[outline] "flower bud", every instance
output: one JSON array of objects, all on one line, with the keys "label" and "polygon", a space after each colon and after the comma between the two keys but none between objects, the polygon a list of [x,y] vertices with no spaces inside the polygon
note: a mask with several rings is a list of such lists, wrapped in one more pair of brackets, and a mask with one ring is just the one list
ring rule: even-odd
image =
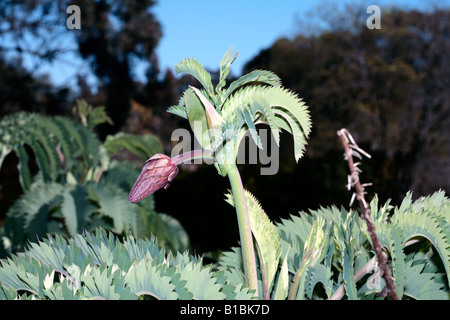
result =
[{"label": "flower bud", "polygon": [[178,172],[178,168],[175,162],[169,157],[163,154],[156,154],[148,159],[134,185],[131,190],[128,198],[130,202],[135,203],[150,195],[161,188],[167,189],[171,181],[174,179]]}]

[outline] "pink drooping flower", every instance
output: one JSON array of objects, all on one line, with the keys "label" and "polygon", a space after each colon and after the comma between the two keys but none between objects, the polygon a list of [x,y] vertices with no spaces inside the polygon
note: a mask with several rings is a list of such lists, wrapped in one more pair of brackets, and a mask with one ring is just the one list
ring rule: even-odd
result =
[{"label": "pink drooping flower", "polygon": [[135,203],[139,201],[162,188],[166,189],[169,187],[170,183],[175,177],[179,171],[176,163],[169,157],[163,154],[156,154],[148,159],[134,185],[131,190],[128,198],[130,202]]}]

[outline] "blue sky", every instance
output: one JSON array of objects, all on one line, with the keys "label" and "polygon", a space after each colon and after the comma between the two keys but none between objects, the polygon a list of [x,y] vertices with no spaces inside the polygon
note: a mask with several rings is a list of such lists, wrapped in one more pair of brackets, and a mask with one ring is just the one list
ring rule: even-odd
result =
[{"label": "blue sky", "polygon": [[[193,57],[202,63],[205,67],[213,70],[217,69],[222,55],[232,46],[241,52],[230,70],[236,75],[240,75],[244,64],[257,54],[260,50],[268,47],[278,38],[283,36],[289,37],[299,30],[298,20],[309,19],[313,15],[312,13],[319,5],[328,6],[338,3],[355,3],[355,1],[289,0],[229,0],[225,1],[211,0],[160,0],[153,11],[161,23],[163,30],[163,36],[157,49],[160,66],[162,71],[168,68],[173,70],[176,63],[187,57]],[[356,1],[366,8],[374,3],[382,9],[393,4],[401,8],[423,8],[425,1],[409,0],[395,0],[387,1],[379,0],[363,1]],[[450,1],[435,1],[439,6]]]},{"label": "blue sky", "polygon": [[[359,3],[362,9],[374,4],[382,9],[394,5],[406,10],[412,8],[423,9],[431,4],[435,4],[440,7],[450,7],[450,0],[434,0],[425,2],[418,0],[343,0],[337,1],[327,0],[182,0],[159,0],[152,10],[162,27],[163,35],[156,50],[162,75],[166,69],[174,70],[175,65],[184,58],[191,57],[197,59],[209,70],[217,70],[221,58],[228,49],[233,46],[235,50],[241,52],[231,68],[231,73],[237,76],[241,75],[243,66],[262,49],[267,48],[280,37],[291,37],[300,31],[299,21],[308,25],[316,14],[318,6],[326,10],[337,4],[350,3]],[[66,62],[49,64],[35,68],[31,58],[23,60],[36,75],[47,73],[56,85],[75,85],[75,73],[80,72],[94,88],[96,83],[91,71],[87,62],[74,56],[73,50],[69,50],[67,56],[63,56],[61,60]],[[136,77],[144,80],[145,70],[146,65],[141,63],[133,70]],[[66,47],[76,49],[73,39],[69,37]],[[81,27],[83,14],[81,7]],[[370,15],[362,11],[361,15]]]}]

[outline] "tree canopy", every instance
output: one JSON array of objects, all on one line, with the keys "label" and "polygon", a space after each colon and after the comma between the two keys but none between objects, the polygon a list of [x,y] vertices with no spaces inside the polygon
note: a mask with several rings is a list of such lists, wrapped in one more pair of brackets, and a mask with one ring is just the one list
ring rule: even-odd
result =
[{"label": "tree canopy", "polygon": [[270,47],[262,51],[246,65],[245,71],[262,68],[272,70],[278,74],[285,85],[302,95],[311,107],[311,113],[314,124],[312,136],[307,154],[315,158],[321,158],[326,162],[327,152],[341,148],[335,139],[336,131],[345,126],[355,135],[359,144],[367,146],[375,160],[362,163],[375,185],[375,191],[386,197],[393,197],[395,201],[403,197],[407,190],[411,189],[419,195],[426,194],[438,188],[449,189],[450,117],[450,92],[446,88],[450,82],[449,64],[450,58],[450,12],[446,10],[437,10],[431,13],[393,10],[383,13],[381,30],[369,29],[363,23],[357,28],[346,27],[311,36],[298,35],[290,39],[284,38],[277,41]]}]

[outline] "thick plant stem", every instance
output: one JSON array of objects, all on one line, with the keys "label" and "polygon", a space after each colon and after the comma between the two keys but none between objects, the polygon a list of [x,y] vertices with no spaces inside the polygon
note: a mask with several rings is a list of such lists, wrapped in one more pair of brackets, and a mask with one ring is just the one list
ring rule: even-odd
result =
[{"label": "thick plant stem", "polygon": [[240,239],[242,250],[244,269],[247,287],[251,290],[255,290],[256,295],[258,290],[256,268],[256,261],[252,235],[244,189],[242,183],[236,164],[228,166],[227,174],[231,185],[236,210],[239,229]]}]

